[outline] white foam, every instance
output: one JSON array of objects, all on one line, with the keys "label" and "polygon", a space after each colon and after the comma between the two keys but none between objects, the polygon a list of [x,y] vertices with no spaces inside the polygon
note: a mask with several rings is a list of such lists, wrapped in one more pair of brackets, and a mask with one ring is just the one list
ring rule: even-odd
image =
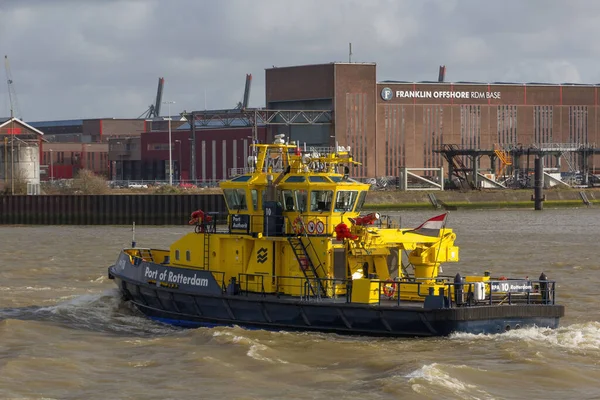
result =
[{"label": "white foam", "polygon": [[288,361],[282,360],[277,358],[275,359],[269,358],[260,352],[266,352],[270,350],[270,348],[262,343],[257,339],[253,339],[243,336],[227,331],[218,330],[213,333],[213,337],[225,337],[230,338],[232,343],[245,345],[249,346],[248,350],[246,354],[247,356],[256,360],[271,363],[277,363],[288,364]]},{"label": "white foam", "polygon": [[[422,394],[428,389],[422,382],[426,383],[431,386],[438,387],[448,392],[448,390],[462,398],[490,399],[494,398],[474,385],[464,382],[451,376],[442,369],[440,364],[434,363],[429,365],[425,365],[419,369],[409,373],[406,377],[412,385],[413,390],[418,393]],[[465,365],[456,365],[451,368],[469,368]]]},{"label": "white foam", "polygon": [[600,350],[600,322],[593,322],[575,324],[555,329],[534,327],[509,331],[501,334],[480,335],[476,335],[461,333],[453,334],[450,338],[462,340],[507,341],[521,340],[527,342],[533,342],[539,345],[543,343],[548,344],[554,347],[580,351],[581,350]]}]

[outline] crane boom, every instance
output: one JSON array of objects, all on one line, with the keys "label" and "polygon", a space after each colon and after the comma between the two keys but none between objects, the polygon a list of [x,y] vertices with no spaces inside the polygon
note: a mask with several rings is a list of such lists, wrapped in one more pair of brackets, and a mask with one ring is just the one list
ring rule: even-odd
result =
[{"label": "crane boom", "polygon": [[14,83],[12,77],[9,60],[7,55],[5,55],[5,67],[7,82],[9,99],[10,107],[11,118],[15,117],[22,120],[22,115],[21,115],[18,103],[16,92],[14,87]]},{"label": "crane boom", "polygon": [[160,115],[160,110],[162,102],[162,96],[164,84],[164,78],[160,77],[158,82],[158,86],[156,100],[154,108],[154,117],[159,117]]}]

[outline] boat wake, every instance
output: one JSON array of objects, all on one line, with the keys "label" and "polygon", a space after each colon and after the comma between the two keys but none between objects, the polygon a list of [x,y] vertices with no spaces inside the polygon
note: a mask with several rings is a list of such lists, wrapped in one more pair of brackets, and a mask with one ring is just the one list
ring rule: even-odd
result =
[{"label": "boat wake", "polygon": [[213,331],[213,338],[220,344],[233,344],[247,347],[246,355],[254,360],[270,363],[275,363],[288,364],[288,361],[283,360],[274,356],[272,357],[267,357],[268,353],[276,353],[275,351],[263,343],[258,339],[254,339],[240,334],[236,331],[243,329],[236,326],[236,328],[225,330],[225,329]]},{"label": "boat wake", "polygon": [[493,399],[494,397],[474,384],[464,382],[457,377],[451,376],[451,373],[446,371],[448,368],[455,369],[473,369],[465,365],[445,365],[434,363],[433,364],[425,365],[417,370],[407,375],[408,381],[414,391],[422,395],[435,395],[441,393],[451,393],[462,399]]},{"label": "boat wake", "polygon": [[589,322],[569,325],[555,329],[543,328],[531,328],[514,330],[498,335],[476,335],[464,333],[454,333],[450,338],[456,340],[509,342],[514,341],[521,341],[539,346],[551,347],[576,352],[583,352],[593,350],[600,350],[600,322],[593,321]]},{"label": "boat wake", "polygon": [[50,322],[71,328],[110,333],[140,336],[153,336],[169,334],[181,330],[172,326],[157,323],[146,318],[127,303],[123,302],[118,289],[111,289],[102,293],[78,296],[51,306],[36,306],[0,309],[0,321],[12,319],[21,320]]}]

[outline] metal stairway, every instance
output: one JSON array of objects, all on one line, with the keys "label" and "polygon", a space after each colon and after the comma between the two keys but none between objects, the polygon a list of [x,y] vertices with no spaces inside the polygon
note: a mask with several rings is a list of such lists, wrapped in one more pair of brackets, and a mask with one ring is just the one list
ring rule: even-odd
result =
[{"label": "metal stairway", "polygon": [[[288,240],[297,260],[301,270],[306,278],[310,294],[314,296],[323,297],[327,295],[326,285],[320,276],[326,276],[322,263],[317,259],[317,265],[314,264],[309,254],[310,247],[316,256],[316,252],[308,235],[305,232],[303,235],[297,236],[292,236],[288,237]],[[306,246],[304,242],[308,243]]]},{"label": "metal stairway", "polygon": [[504,172],[505,168],[512,165],[512,159],[510,155],[507,151],[503,150],[499,144],[494,144],[494,152],[501,162],[500,166],[496,172],[496,179],[500,178]]},{"label": "metal stairway", "polygon": [[442,155],[446,160],[451,168],[455,177],[458,178],[460,185],[460,189],[475,189],[471,178],[470,180],[467,172],[471,171],[464,163],[461,156],[457,154],[451,154],[459,151],[459,146],[455,144],[443,144],[442,147],[443,150]]}]

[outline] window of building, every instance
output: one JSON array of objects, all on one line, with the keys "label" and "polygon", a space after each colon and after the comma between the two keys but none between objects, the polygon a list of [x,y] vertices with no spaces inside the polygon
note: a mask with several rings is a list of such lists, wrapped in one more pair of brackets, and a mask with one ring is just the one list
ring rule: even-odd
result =
[{"label": "window of building", "polygon": [[[584,144],[588,144],[588,106],[571,106],[569,109],[569,141],[571,145],[578,146]],[[572,165],[582,165],[581,155],[578,153],[572,153]]]},{"label": "window of building", "polygon": [[151,143],[147,144],[147,150],[150,151],[160,151],[169,150],[169,144],[167,143]]},{"label": "window of building", "polygon": [[[541,106],[534,106],[534,138],[533,142],[538,148],[543,149],[553,148],[553,106],[545,105]],[[545,167],[552,168],[556,167],[557,163],[556,158],[550,155],[543,157]]]},{"label": "window of building", "polygon": [[497,108],[497,143],[504,148],[518,143],[517,130],[517,105],[499,105]]},{"label": "window of building", "polygon": [[[480,149],[481,131],[481,105],[461,105],[461,146],[466,149]],[[472,167],[472,162],[470,158],[467,158],[464,162],[466,167],[468,168]]]},{"label": "window of building", "polygon": [[386,162],[386,176],[398,176],[399,172],[399,168],[406,165],[405,140],[406,133],[405,124],[405,107],[401,105],[386,105],[384,109],[385,111],[385,128]]},{"label": "window of building", "polygon": [[553,143],[553,106],[535,106],[533,111],[534,113],[534,143],[542,147],[546,147],[547,144]]},{"label": "window of building", "polygon": [[424,142],[423,151],[423,168],[438,168],[442,166],[442,155],[433,151],[439,150],[443,142],[443,108],[440,106],[424,106],[423,115],[423,138]]},{"label": "window of building", "polygon": [[584,144],[588,143],[588,106],[570,106],[569,109],[569,142],[575,144]]}]

